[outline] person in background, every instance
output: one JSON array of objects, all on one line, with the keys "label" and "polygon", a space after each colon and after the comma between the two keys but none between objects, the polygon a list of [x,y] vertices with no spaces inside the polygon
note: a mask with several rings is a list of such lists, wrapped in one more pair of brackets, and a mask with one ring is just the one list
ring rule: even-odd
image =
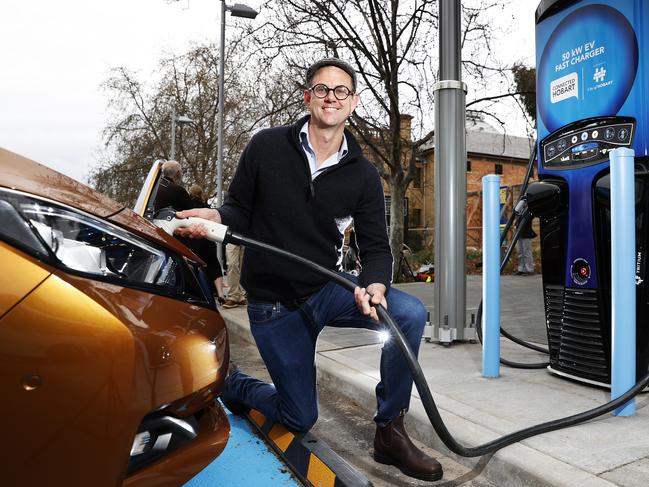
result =
[{"label": "person in background", "polygon": [[[192,240],[191,249],[206,263],[208,278],[213,282],[217,293],[216,298],[221,305],[225,304],[222,267],[217,256],[217,247],[215,243],[204,239],[200,240]],[[189,193],[193,208],[210,208],[203,188],[197,184],[193,184],[189,189]]]},{"label": "person in background", "polygon": [[154,203],[155,211],[168,207],[171,207],[178,211],[189,209],[195,207],[187,191],[182,185],[182,169],[180,164],[174,160],[168,160],[162,164],[162,177],[159,184]]},{"label": "person in background", "polygon": [[229,288],[227,298],[222,308],[232,308],[247,305],[246,293],[240,282],[242,262],[243,260],[243,248],[237,245],[227,244],[226,247],[227,274],[227,280]]},{"label": "person in background", "polygon": [[537,235],[532,228],[532,219],[530,218],[522,229],[517,243],[518,257],[518,270],[516,275],[526,276],[533,275],[535,271],[535,267],[532,246],[532,241]]}]

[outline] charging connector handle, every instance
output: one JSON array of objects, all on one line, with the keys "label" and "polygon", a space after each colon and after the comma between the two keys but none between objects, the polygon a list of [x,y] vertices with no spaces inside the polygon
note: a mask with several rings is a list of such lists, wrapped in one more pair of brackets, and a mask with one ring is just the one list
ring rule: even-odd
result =
[{"label": "charging connector handle", "polygon": [[153,223],[172,236],[177,229],[187,227],[194,224],[203,225],[207,231],[205,238],[216,243],[226,243],[229,232],[228,226],[209,220],[196,217],[190,217],[181,219],[175,217],[175,212],[163,210],[157,213],[154,218]]}]

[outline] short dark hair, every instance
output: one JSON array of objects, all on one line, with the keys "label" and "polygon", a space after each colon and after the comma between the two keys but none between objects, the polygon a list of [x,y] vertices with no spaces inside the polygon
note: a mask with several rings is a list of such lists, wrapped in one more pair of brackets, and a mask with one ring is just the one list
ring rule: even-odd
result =
[{"label": "short dark hair", "polygon": [[352,92],[356,91],[357,82],[356,73],[350,64],[338,58],[324,58],[312,64],[306,71],[306,84],[307,88],[311,87],[312,81],[317,71],[324,67],[333,66],[343,70],[352,78]]}]

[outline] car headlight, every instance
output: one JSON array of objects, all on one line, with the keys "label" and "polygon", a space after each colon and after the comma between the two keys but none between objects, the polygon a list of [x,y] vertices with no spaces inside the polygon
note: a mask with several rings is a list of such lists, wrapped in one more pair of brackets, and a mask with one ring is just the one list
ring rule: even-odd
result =
[{"label": "car headlight", "polygon": [[44,200],[5,190],[0,190],[0,237],[42,259],[47,259],[52,263],[67,270],[89,275],[96,278],[136,285],[172,288],[178,287],[180,258],[150,244],[143,239],[105,221],[84,213]]}]

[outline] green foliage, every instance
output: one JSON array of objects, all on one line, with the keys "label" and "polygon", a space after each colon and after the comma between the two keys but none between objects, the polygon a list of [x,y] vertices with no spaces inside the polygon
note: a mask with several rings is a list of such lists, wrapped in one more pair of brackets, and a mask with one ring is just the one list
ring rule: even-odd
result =
[{"label": "green foliage", "polygon": [[534,121],[536,121],[536,72],[535,68],[531,68],[517,62],[512,68],[516,90],[518,92],[526,112],[529,117]]}]

